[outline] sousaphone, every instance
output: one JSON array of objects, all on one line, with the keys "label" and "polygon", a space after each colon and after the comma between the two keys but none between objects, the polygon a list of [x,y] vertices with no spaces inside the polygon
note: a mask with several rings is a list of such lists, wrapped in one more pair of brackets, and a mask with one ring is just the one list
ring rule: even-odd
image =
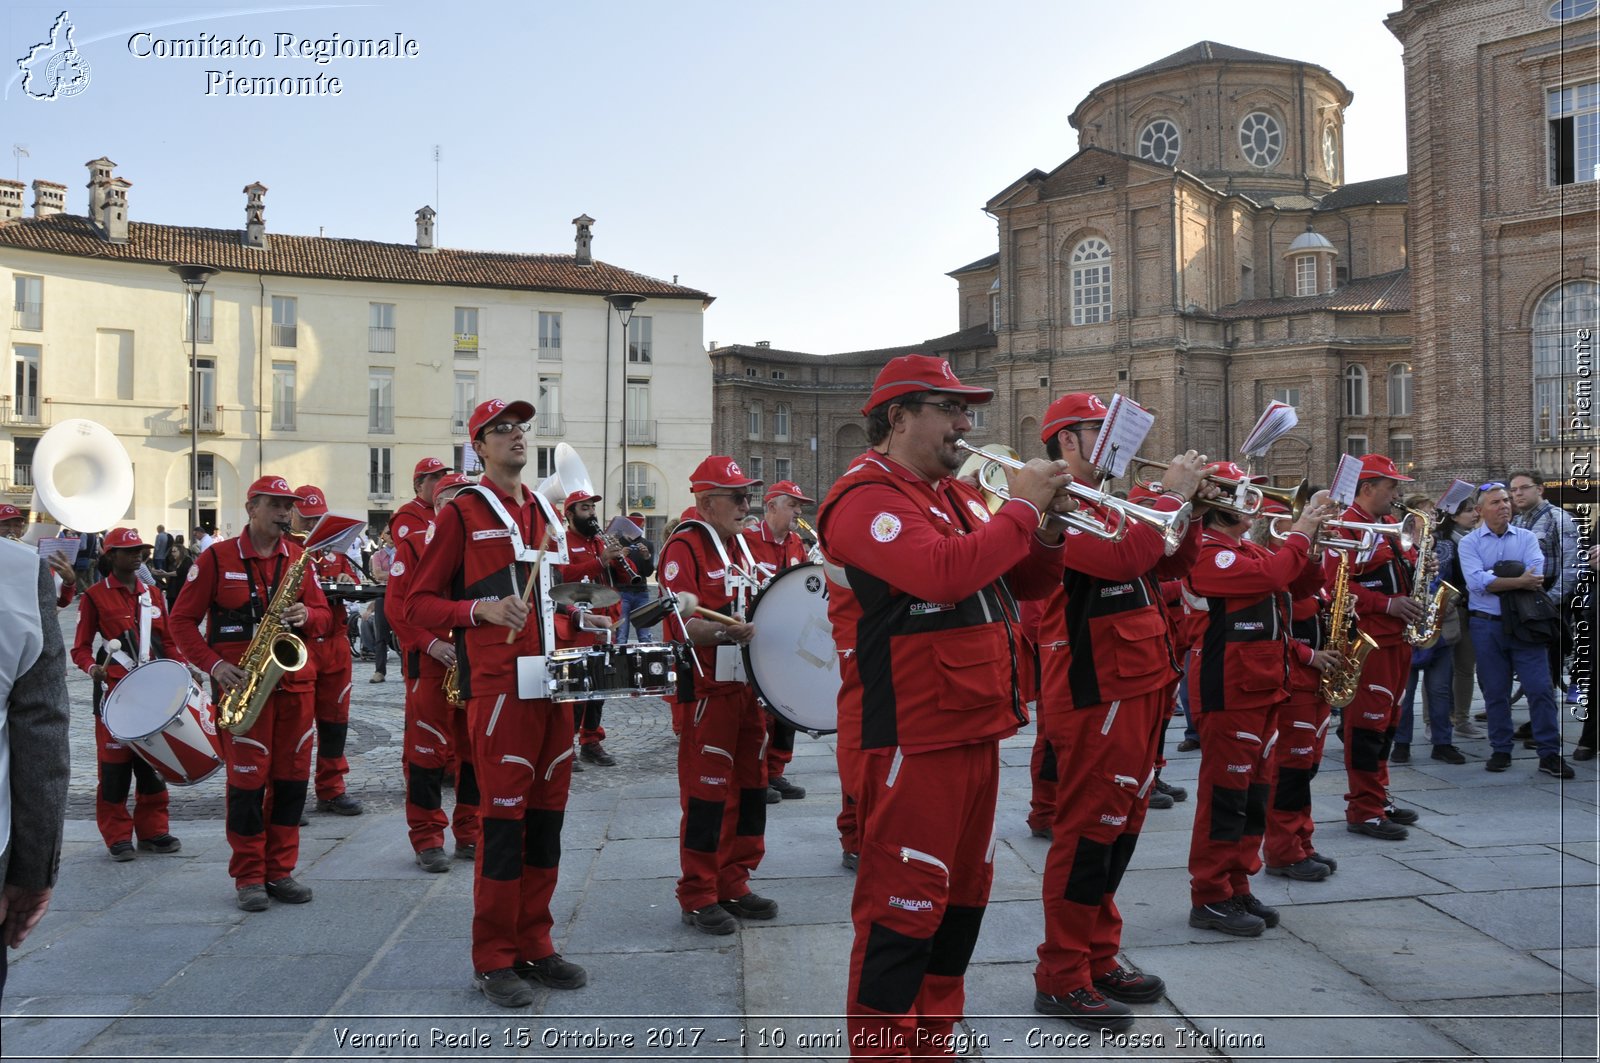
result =
[{"label": "sousaphone", "polygon": [[33,460],[34,492],[30,504],[34,519],[23,540],[35,544],[39,538],[59,534],[60,525],[80,532],[105,532],[124,516],[133,500],[134,486],[132,461],[120,441],[103,425],[86,419],[69,419],[49,429],[37,444]]}]

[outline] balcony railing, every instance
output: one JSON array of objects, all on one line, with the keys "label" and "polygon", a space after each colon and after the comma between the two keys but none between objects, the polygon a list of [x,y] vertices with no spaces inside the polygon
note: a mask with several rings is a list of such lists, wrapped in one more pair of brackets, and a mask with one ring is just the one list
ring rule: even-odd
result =
[{"label": "balcony railing", "polygon": [[564,418],[562,414],[542,411],[537,414],[535,425],[535,433],[540,436],[562,436],[566,433]]},{"label": "balcony railing", "polygon": [[638,509],[642,510],[655,508],[657,493],[657,484],[653,482],[631,484],[627,486],[627,505],[629,509]]},{"label": "balcony railing", "polygon": [[297,347],[297,326],[273,323],[271,345],[278,347],[293,348]]},{"label": "balcony railing", "polygon": [[452,415],[452,433],[463,435],[467,433],[470,417],[470,411],[455,410]]},{"label": "balcony railing", "polygon": [[11,466],[11,472],[6,489],[21,492],[31,492],[34,486],[32,463],[19,463]]},{"label": "balcony railing", "polygon": [[562,361],[562,351],[560,345],[555,345],[540,345],[538,349],[538,359],[542,361]]},{"label": "balcony railing", "polygon": [[215,469],[202,467],[198,472],[196,488],[196,494],[214,496],[216,492],[216,478]]},{"label": "balcony railing", "polygon": [[[208,316],[200,316],[198,320],[198,338],[195,342],[208,344],[213,342],[213,318]],[[190,342],[190,323],[186,318],[184,328],[184,342]]]},{"label": "balcony railing", "polygon": [[[221,431],[220,422],[220,409],[216,407],[202,407],[199,412],[198,429],[201,432],[215,433]],[[186,413],[182,426],[182,431],[186,433],[191,431],[191,423]]]},{"label": "balcony railing", "polygon": [[395,328],[390,327],[369,326],[369,352],[376,353],[394,353],[396,348]]},{"label": "balcony railing", "polygon": [[656,445],[656,420],[635,420],[629,419],[625,426],[625,434],[626,442],[630,445]]},{"label": "balcony railing", "polygon": [[25,399],[21,404],[15,404],[8,399],[0,403],[0,423],[9,424],[36,425],[42,423],[41,411],[42,407],[37,399]]},{"label": "balcony railing", "polygon": [[42,329],[42,304],[35,302],[14,303],[14,328],[37,331]]},{"label": "balcony railing", "polygon": [[369,475],[369,497],[378,498],[388,498],[392,492],[392,473]]},{"label": "balcony railing", "polygon": [[394,430],[394,406],[379,406],[377,407],[369,407],[369,432],[377,434],[392,434]]}]

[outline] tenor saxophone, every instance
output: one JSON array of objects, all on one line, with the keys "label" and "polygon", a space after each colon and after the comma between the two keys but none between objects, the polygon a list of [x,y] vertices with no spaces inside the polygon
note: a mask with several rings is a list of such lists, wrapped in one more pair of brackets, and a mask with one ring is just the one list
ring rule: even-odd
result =
[{"label": "tenor saxophone", "polygon": [[1340,550],[1338,567],[1332,589],[1329,623],[1329,648],[1340,654],[1341,664],[1323,671],[1320,681],[1321,694],[1331,706],[1341,708],[1349,704],[1357,693],[1360,675],[1366,657],[1377,645],[1373,639],[1356,628],[1355,596],[1349,589],[1352,550]]},{"label": "tenor saxophone", "polygon": [[460,706],[464,704],[464,699],[461,691],[459,669],[459,660],[451,663],[444,674],[442,682],[442,690],[448,703],[455,706]]},{"label": "tenor saxophone", "polygon": [[271,695],[284,674],[299,671],[307,664],[308,654],[304,642],[286,628],[281,615],[297,599],[311,553],[303,550],[289,567],[266,610],[254,636],[237,666],[246,673],[246,681],[240,686],[226,692],[217,706],[217,725],[236,735],[243,735],[253,727]]},{"label": "tenor saxophone", "polygon": [[1423,610],[1422,618],[1407,624],[1402,636],[1408,644],[1416,648],[1426,648],[1434,646],[1440,638],[1444,613],[1460,595],[1460,591],[1447,582],[1441,581],[1437,590],[1430,595],[1429,588],[1438,574],[1438,560],[1434,550],[1435,522],[1421,511],[1409,510],[1419,521],[1422,532],[1416,543],[1418,558],[1411,597]]}]

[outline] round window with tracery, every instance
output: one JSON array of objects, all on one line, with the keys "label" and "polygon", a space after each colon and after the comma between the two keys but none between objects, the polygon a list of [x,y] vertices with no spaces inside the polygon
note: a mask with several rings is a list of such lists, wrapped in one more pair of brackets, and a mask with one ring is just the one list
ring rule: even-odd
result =
[{"label": "round window with tracery", "polygon": [[1175,124],[1165,119],[1157,119],[1146,125],[1140,135],[1138,149],[1140,157],[1159,165],[1171,167],[1175,165],[1181,146],[1181,136]]},{"label": "round window with tracery", "polygon": [[1248,114],[1241,123],[1239,129],[1239,142],[1246,161],[1251,165],[1260,168],[1266,168],[1275,164],[1281,156],[1283,145],[1283,133],[1278,121],[1270,115],[1259,111]]}]

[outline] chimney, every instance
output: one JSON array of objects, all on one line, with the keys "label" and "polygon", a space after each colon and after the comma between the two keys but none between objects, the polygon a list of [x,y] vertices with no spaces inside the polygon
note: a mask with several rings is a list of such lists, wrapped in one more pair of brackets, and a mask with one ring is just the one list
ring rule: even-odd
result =
[{"label": "chimney", "polygon": [[0,223],[13,220],[23,216],[23,195],[26,186],[18,181],[0,179]]},{"label": "chimney", "polygon": [[36,179],[32,183],[34,194],[34,217],[44,218],[65,212],[67,185]]},{"label": "chimney", "polygon": [[770,349],[771,345],[771,340],[758,340],[755,344],[756,348],[766,349]]},{"label": "chimney", "polygon": [[263,196],[269,189],[258,181],[242,189],[247,196],[246,217],[245,246],[268,251],[268,241],[265,229]]},{"label": "chimney", "polygon": [[425,205],[416,212],[416,243],[419,251],[431,253],[436,252],[435,239],[435,222],[436,212],[429,206]]},{"label": "chimney", "polygon": [[110,180],[116,163],[103,156],[85,164],[89,171],[88,190],[89,194],[87,216],[91,222],[98,225],[102,219],[105,200],[105,183]]},{"label": "chimney", "polygon": [[106,240],[113,243],[124,244],[128,242],[129,228],[127,213],[127,190],[132,183],[121,177],[114,177],[104,183],[105,197],[101,222],[101,228]]},{"label": "chimney", "polygon": [[592,266],[593,262],[591,250],[592,236],[591,227],[596,221],[585,213],[572,220],[576,230],[575,266]]}]

